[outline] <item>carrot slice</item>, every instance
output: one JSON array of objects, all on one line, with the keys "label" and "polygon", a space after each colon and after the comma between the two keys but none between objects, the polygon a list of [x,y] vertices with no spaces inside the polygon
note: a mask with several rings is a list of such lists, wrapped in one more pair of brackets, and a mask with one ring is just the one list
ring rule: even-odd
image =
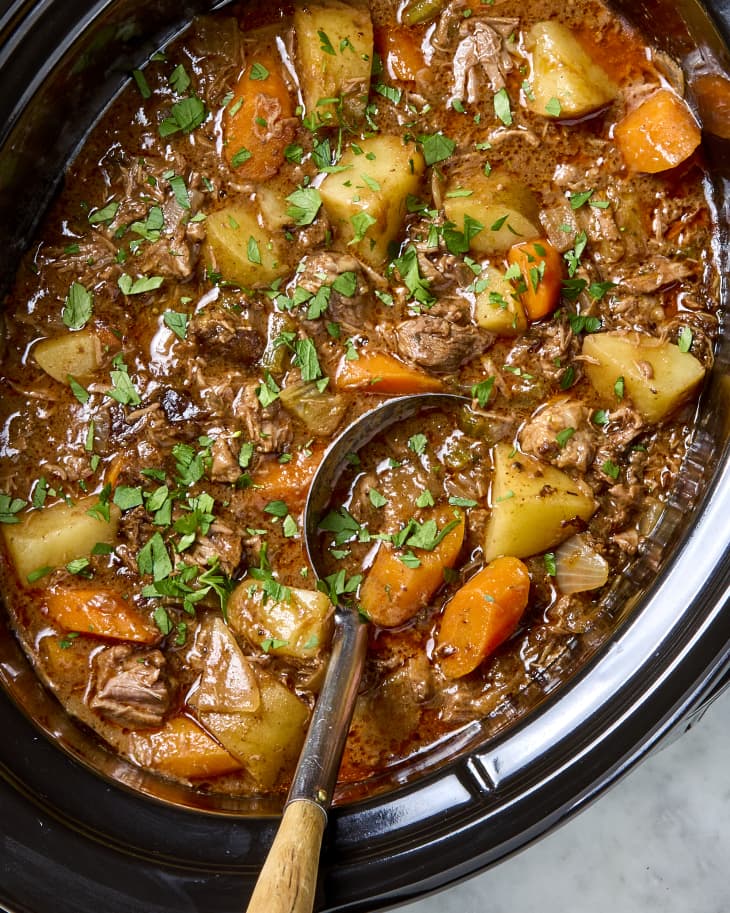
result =
[{"label": "carrot slice", "polygon": [[526,566],[518,558],[500,557],[490,563],[458,590],[445,607],[437,638],[437,649],[443,674],[450,679],[459,678],[471,672],[492,652],[513,633],[528,603],[530,580]]},{"label": "carrot slice", "polygon": [[74,589],[51,590],[44,598],[45,611],[57,625],[66,631],[92,635],[96,637],[142,643],[154,643],[160,640],[160,631],[143,617],[133,606],[113,590],[84,588]]},{"label": "carrot slice", "polygon": [[[382,543],[372,566],[368,572],[361,589],[360,602],[363,611],[374,623],[384,627],[394,627],[405,623],[427,604],[433,594],[444,581],[444,569],[453,567],[458,558],[464,538],[464,519],[461,515],[458,523],[432,551],[417,549],[413,552],[420,562],[419,567],[410,567],[403,563],[391,545]],[[433,516],[440,530],[455,519],[453,508],[444,507],[435,511]]]},{"label": "carrot slice", "polygon": [[688,158],[701,142],[701,132],[685,101],[667,89],[660,89],[627,115],[616,125],[614,134],[616,142],[626,164],[634,172],[656,173],[675,167]]},{"label": "carrot slice", "polygon": [[440,380],[412,367],[407,366],[394,357],[380,352],[362,352],[357,359],[351,360],[343,357],[336,371],[335,384],[338,388],[358,389],[366,393],[384,394],[405,394],[442,391],[443,385]]},{"label": "carrot slice", "polygon": [[288,119],[293,118],[294,108],[288,87],[284,79],[280,58],[273,50],[263,49],[255,54],[239,79],[234,92],[234,97],[227,107],[224,122],[225,156],[229,164],[241,178],[253,181],[263,181],[275,176],[284,161],[284,151],[294,137],[294,127]]},{"label": "carrot slice", "polygon": [[190,779],[213,777],[241,770],[242,765],[200,727],[186,716],[177,716],[168,720],[164,727],[155,731],[134,731],[129,734],[129,753],[134,761],[144,767],[150,767],[169,776]]},{"label": "carrot slice", "polygon": [[260,464],[252,473],[253,488],[249,489],[249,496],[255,505],[261,507],[273,500],[285,501],[291,512],[303,509],[312,479],[321,461],[325,448],[323,444],[315,442],[307,450],[295,452],[292,460],[284,464],[271,460]]},{"label": "carrot slice", "polygon": [[556,248],[545,239],[539,239],[534,241],[524,242],[512,246],[508,253],[508,262],[519,267],[521,274],[517,289],[521,300],[529,319],[534,321],[550,315],[559,305],[563,272],[562,258]]}]

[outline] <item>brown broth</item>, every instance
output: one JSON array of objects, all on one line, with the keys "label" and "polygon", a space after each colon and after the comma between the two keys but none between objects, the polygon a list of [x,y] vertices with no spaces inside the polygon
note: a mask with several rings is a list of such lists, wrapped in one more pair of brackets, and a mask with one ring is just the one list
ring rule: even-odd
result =
[{"label": "brown broth", "polygon": [[[585,528],[592,548],[609,563],[610,581],[630,563],[674,486],[692,431],[692,401],[652,424],[624,398],[608,404],[587,379],[581,341],[592,331],[636,332],[684,346],[706,368],[711,366],[718,284],[700,150],[670,172],[629,174],[613,141],[615,124],[642,99],[673,79],[665,59],[598,1],[449,4],[447,18],[413,26],[415,53],[428,52],[414,80],[395,80],[387,34],[408,34],[393,0],[373,0],[369,8],[385,70],[373,80],[366,120],[310,129],[297,114],[283,118],[288,150],[265,180],[242,179],[225,146],[241,74],[264,48],[275,49],[293,110],[301,99],[292,5],[236,4],[200,20],[145,68],[145,98],[133,82],[103,116],[74,162],[6,301],[2,373],[0,489],[23,506],[5,513],[6,524],[91,495],[122,512],[112,550],[72,556],[87,560],[21,579],[10,552],[3,554],[10,624],[40,676],[65,707],[122,755],[197,788],[236,796],[283,792],[292,760],[263,780],[197,708],[194,695],[213,649],[206,638],[222,607],[216,591],[268,584],[272,603],[292,589],[316,589],[303,547],[300,521],[307,485],[329,439],[387,395],[374,383],[346,386],[343,373],[375,351],[448,391],[474,396],[473,409],[416,418],[371,444],[333,499],[366,523],[377,523],[366,480],[389,502],[386,535],[414,515],[413,503],[430,485],[435,506],[465,499],[466,539],[453,573],[407,622],[391,630],[373,625],[367,669],[341,773],[341,799],[363,795],[410,759],[428,767],[428,752],[476,720],[495,731],[515,718],[520,693],[547,674],[581,637],[599,639],[608,625],[600,605],[605,590],[561,594],[544,553],[524,556],[532,582],[530,601],[519,627],[473,674],[448,682],[433,650],[444,604],[483,564],[482,538],[492,510],[493,445],[504,441],[585,482],[598,506]],[[566,280],[576,243],[586,242],[577,274],[585,288],[564,295],[554,315],[531,321],[524,332],[491,334],[475,323],[482,268],[507,269],[506,251],[466,253],[444,239],[442,203],[486,171],[500,169],[522,180],[536,198],[544,231],[559,251]],[[365,141],[376,129],[411,143],[441,134],[454,140],[453,151],[432,165],[404,211],[394,250],[401,266],[362,264],[324,206],[309,225],[297,225],[284,200],[296,191],[321,186],[324,157]],[[616,100],[582,118],[552,120],[530,111],[526,33],[535,22],[554,18],[575,31],[587,52],[619,84]],[[280,275],[250,286],[228,280],[206,244],[209,218],[233,205],[251,208],[279,246]],[[324,641],[293,655],[254,623],[234,631],[239,650],[260,681],[286,689],[307,715],[314,702],[329,648]],[[505,31],[503,52],[512,65],[503,75],[513,124],[500,120],[485,70],[476,102],[452,103],[456,45],[488,17],[517,21],[513,38]],[[119,664],[163,662],[159,717],[99,709],[103,656],[116,655]],[[94,296],[84,327],[96,338],[97,366],[72,384],[48,375],[35,358],[42,341],[69,338],[68,298],[75,284],[77,297]],[[152,632],[144,643],[106,635],[53,609],[60,599],[68,607],[86,590],[112,594],[117,615],[126,608]],[[215,755],[188,768],[161,760],[181,719]],[[159,134],[182,98],[200,98],[210,115],[192,129]],[[346,556],[329,559],[329,573],[364,574],[373,560],[372,543],[349,542]],[[416,256],[428,300],[419,304],[406,274],[408,252]],[[546,409],[559,413],[549,438],[535,431]],[[151,540],[162,541],[170,573],[152,563]],[[269,255],[251,236],[249,265]],[[417,433],[427,437],[426,457],[407,445]],[[147,291],[133,289],[135,279],[159,278]],[[567,400],[577,424],[558,420]],[[316,306],[321,287],[328,288],[328,307]],[[293,757],[305,729],[295,725]]]}]

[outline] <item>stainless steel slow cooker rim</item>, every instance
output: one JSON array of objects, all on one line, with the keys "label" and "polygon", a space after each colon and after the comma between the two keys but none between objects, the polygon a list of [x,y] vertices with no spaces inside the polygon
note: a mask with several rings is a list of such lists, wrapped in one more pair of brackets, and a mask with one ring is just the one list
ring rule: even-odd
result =
[{"label": "stainless steel slow cooker rim", "polygon": [[[721,538],[713,536],[713,526],[722,529],[721,503],[730,503],[730,474],[726,461],[694,526],[677,552],[679,557],[698,544],[702,553],[691,577],[677,578],[669,568],[658,580],[642,612],[626,620],[617,639],[597,654],[558,697],[551,697],[525,722],[496,738],[482,757],[475,753],[389,795],[337,810],[328,846],[325,885],[336,906],[327,909],[367,910],[375,903],[401,901],[464,876],[522,846],[582,807],[628,769],[676,723],[706,685],[708,674],[719,675],[730,660],[730,624],[722,617],[730,586],[730,573]],[[593,715],[603,727],[593,739],[589,730],[579,745],[567,720],[585,719],[585,709],[602,710],[606,702],[590,702],[591,679],[606,670],[618,681],[617,661],[624,645],[641,635],[643,648],[634,668],[636,677],[646,668],[662,671],[634,702],[626,692],[622,713],[617,706]],[[652,605],[656,611],[682,594],[696,603],[693,617],[679,613],[657,650],[648,627],[644,632],[641,622]],[[408,808],[433,785],[446,801],[451,797],[443,783],[453,784],[453,796],[466,798],[441,814],[438,821],[408,818]],[[525,749],[525,730],[557,732],[563,724],[563,736],[551,752],[537,759]],[[519,833],[509,833],[503,828],[492,831],[496,845],[486,835],[503,809],[512,812],[524,824]],[[74,41],[101,13],[115,5],[113,0],[74,4],[75,8],[90,6],[94,12],[80,18]],[[363,845],[362,836],[385,819],[392,827],[372,849]],[[270,825],[264,819],[260,834],[250,842],[254,852],[269,842]],[[40,3],[14,3],[7,7],[50,10],[53,0]],[[253,863],[230,865],[231,878],[243,878]],[[74,823],[92,844],[99,837],[83,821]],[[635,729],[638,716],[645,730],[637,742]],[[405,836],[417,843],[397,851]],[[549,783],[553,794],[537,803]],[[573,717],[565,697],[575,699]],[[699,542],[701,529],[710,537]],[[530,783],[525,782],[525,771],[533,775]],[[689,667],[693,670],[690,682],[685,679]],[[43,784],[36,784],[36,792],[43,794]],[[538,762],[544,775],[536,778]],[[367,873],[377,873],[377,884]],[[457,845],[463,840],[469,853]],[[364,885],[359,894],[354,882]],[[434,859],[441,868],[433,872]],[[533,803],[531,817],[525,810]],[[113,851],[125,853],[123,845]]]}]

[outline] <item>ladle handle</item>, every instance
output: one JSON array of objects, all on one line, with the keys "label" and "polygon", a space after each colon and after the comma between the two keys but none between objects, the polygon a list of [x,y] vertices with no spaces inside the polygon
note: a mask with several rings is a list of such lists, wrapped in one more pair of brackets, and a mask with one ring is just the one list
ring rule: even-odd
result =
[{"label": "ladle handle", "polygon": [[367,647],[368,626],[354,609],[338,609],[332,652],[322,688],[315,707],[278,831],[255,886],[246,913],[311,913],[314,903],[321,844],[342,755],[353,712]]},{"label": "ladle handle", "polygon": [[246,913],[312,913],[316,889],[320,849],[327,818],[326,812],[317,803],[304,799],[291,802],[286,808],[273,843],[258,879]]}]

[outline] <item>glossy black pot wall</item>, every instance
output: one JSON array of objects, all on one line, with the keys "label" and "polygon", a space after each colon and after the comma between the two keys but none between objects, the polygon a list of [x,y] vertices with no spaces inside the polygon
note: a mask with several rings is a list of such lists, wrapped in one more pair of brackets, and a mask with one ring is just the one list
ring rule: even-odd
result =
[{"label": "glossy black pot wall", "polygon": [[[477,727],[448,748],[457,759],[378,798],[334,810],[324,849],[320,910],[366,911],[401,902],[475,872],[547,832],[613,782],[688,714],[721,677],[730,662],[730,561],[728,557],[730,497],[727,409],[730,338],[724,325],[715,367],[705,392],[696,440],[665,521],[642,559],[612,598],[627,610],[612,639],[595,652],[580,671],[517,727],[482,745]],[[29,913],[135,913],[240,912],[278,823],[271,809],[249,807],[239,814],[205,813],[143,798],[92,773],[80,760],[82,739],[36,682],[13,641],[0,625],[0,758],[0,905]],[[130,0],[0,0],[0,292],[7,284],[61,178],[63,168],[98,115],[136,68],[195,14],[215,6],[202,0],[158,0],[153,4]],[[710,3],[711,14],[693,2],[624,2],[616,5],[693,72],[729,70],[730,2]],[[714,197],[719,225],[718,254],[727,277],[729,143],[708,135],[707,150],[714,173]],[[45,732],[56,734],[65,751],[46,738],[15,703],[34,715]],[[656,561],[670,555],[658,574]]]}]

